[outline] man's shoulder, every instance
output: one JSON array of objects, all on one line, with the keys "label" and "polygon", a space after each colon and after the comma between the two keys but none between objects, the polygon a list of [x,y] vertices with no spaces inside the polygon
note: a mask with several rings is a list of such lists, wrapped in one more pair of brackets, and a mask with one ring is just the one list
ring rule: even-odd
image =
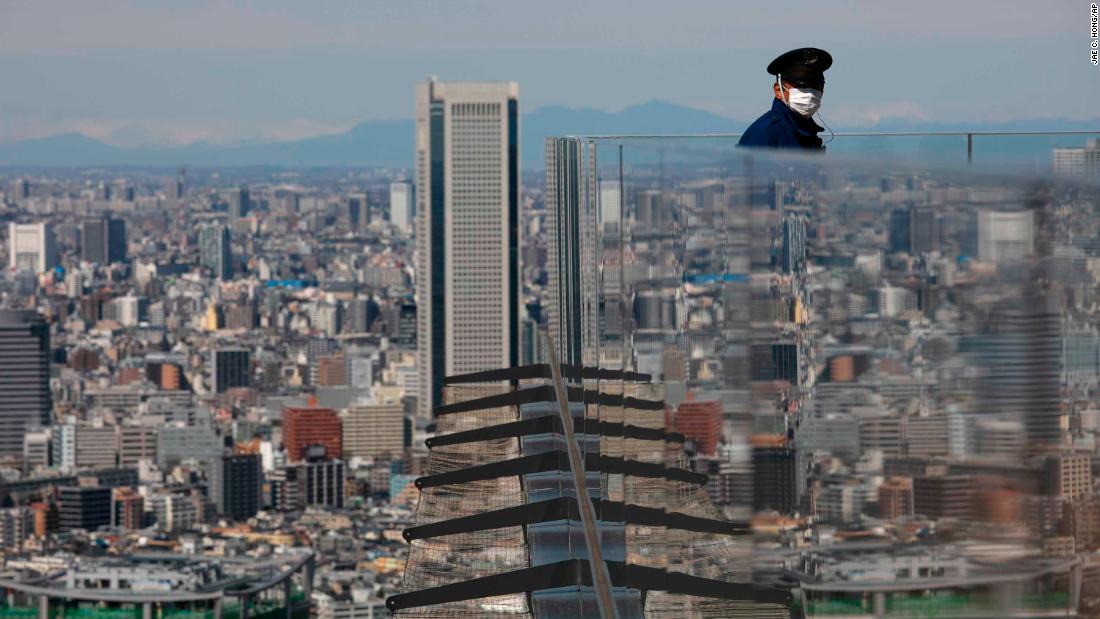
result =
[{"label": "man's shoulder", "polygon": [[751,124],[743,133],[738,145],[747,146],[771,146],[775,145],[774,134],[774,128],[778,125],[779,120],[772,110],[768,110]]}]

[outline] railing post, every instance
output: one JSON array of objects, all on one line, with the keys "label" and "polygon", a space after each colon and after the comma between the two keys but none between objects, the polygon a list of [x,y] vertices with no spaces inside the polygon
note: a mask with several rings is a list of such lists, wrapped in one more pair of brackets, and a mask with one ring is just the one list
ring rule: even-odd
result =
[{"label": "railing post", "polygon": [[973,150],[973,133],[967,132],[967,160],[968,166],[972,164]]},{"label": "railing post", "polygon": [[607,566],[602,557],[602,541],[592,500],[588,493],[585,473],[584,460],[575,439],[572,416],[567,398],[567,393],[562,379],[557,350],[553,341],[548,332],[542,332],[546,342],[556,398],[558,405],[563,434],[565,435],[568,458],[577,496],[577,502],[589,558],[590,572],[601,619],[619,619],[618,613],[611,590],[611,580]]}]

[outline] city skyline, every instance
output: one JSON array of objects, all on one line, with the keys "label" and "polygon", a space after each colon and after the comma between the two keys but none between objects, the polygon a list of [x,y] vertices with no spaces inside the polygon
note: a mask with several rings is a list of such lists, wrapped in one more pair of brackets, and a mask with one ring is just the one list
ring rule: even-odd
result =
[{"label": "city skyline", "polygon": [[675,9],[655,1],[632,5],[630,12],[618,3],[559,9],[550,20],[536,11],[485,1],[463,10],[433,8],[431,3],[331,6],[325,11],[308,11],[290,4],[187,6],[170,2],[152,4],[119,2],[93,12],[75,3],[52,2],[4,6],[0,11],[0,78],[20,86],[0,92],[0,142],[76,131],[120,145],[283,140],[343,132],[365,120],[408,118],[410,88],[431,73],[450,80],[521,80],[529,110],[562,103],[611,111],[659,98],[747,122],[758,115],[770,96],[770,80],[762,67],[778,53],[803,44],[828,48],[836,58],[821,112],[836,126],[874,126],[886,118],[920,122],[999,122],[1027,118],[1095,119],[1094,103],[1100,90],[1088,58],[1088,7],[1027,2],[913,5],[851,2],[832,8],[809,3],[738,5],[703,1]]}]

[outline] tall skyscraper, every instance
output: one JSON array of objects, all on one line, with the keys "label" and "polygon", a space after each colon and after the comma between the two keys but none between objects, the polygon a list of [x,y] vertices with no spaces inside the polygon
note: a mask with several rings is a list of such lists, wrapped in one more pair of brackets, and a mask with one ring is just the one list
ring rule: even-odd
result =
[{"label": "tall skyscraper", "polygon": [[228,227],[220,224],[212,224],[202,228],[200,234],[201,264],[211,270],[215,277],[222,279],[231,279],[233,272],[231,245],[232,236]]},{"label": "tall skyscraper", "polygon": [[353,232],[360,232],[366,229],[370,222],[370,217],[368,197],[366,193],[357,193],[348,195],[346,201],[350,227]]},{"label": "tall skyscraper", "polygon": [[938,242],[934,209],[929,206],[914,206],[909,207],[909,253],[916,254],[929,253],[938,248]]},{"label": "tall skyscraper", "polygon": [[230,190],[228,197],[228,208],[229,218],[231,223],[247,216],[250,209],[250,202],[248,189],[244,187],[238,187]]},{"label": "tall skyscraper", "polygon": [[517,83],[442,83],[431,80],[418,86],[416,94],[417,156],[416,198],[418,202],[418,363],[420,375],[419,414],[426,416],[440,403],[443,376],[519,364],[519,246],[519,110]]},{"label": "tall skyscraper", "polygon": [[49,355],[50,351],[49,328],[44,319],[36,312],[0,310],[0,456],[22,456],[24,437],[28,427],[49,425],[51,407],[51,397],[49,387]]},{"label": "tall skyscraper", "polygon": [[127,245],[125,225],[124,220],[107,217],[101,217],[84,220],[82,227],[82,259],[87,262],[104,265],[126,261]]},{"label": "tall skyscraper", "polygon": [[12,222],[9,226],[8,244],[9,248],[9,268],[16,271],[23,270],[39,273],[53,269],[58,265],[58,258],[55,238],[51,226],[45,223],[29,224],[19,224]]},{"label": "tall skyscraper", "polygon": [[783,219],[782,236],[781,268],[783,273],[793,273],[803,270],[806,254],[806,243],[805,220],[796,215],[789,215]]},{"label": "tall skyscraper", "polygon": [[260,454],[226,454],[212,461],[207,471],[209,496],[216,506],[219,514],[229,516],[238,521],[246,520],[257,513],[261,505],[262,476],[261,459]]},{"label": "tall skyscraper", "polygon": [[251,371],[250,354],[248,350],[242,349],[219,349],[214,351],[212,362],[212,381],[215,393],[222,393],[231,388],[240,387],[246,387],[250,386]]},{"label": "tall skyscraper", "polygon": [[10,197],[11,201],[19,201],[27,199],[30,194],[29,182],[26,179],[20,178],[11,182],[10,189]]},{"label": "tall skyscraper", "polygon": [[414,221],[415,213],[415,206],[413,185],[408,182],[396,182],[390,184],[390,215],[391,223],[406,233],[410,232]]}]

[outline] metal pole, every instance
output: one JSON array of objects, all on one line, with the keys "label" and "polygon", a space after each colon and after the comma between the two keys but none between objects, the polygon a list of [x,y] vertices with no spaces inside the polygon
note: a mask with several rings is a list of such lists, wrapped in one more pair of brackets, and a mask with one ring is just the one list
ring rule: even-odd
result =
[{"label": "metal pole", "polygon": [[973,133],[967,133],[967,160],[968,166],[972,164],[973,150]]},{"label": "metal pole", "polygon": [[558,405],[562,430],[566,438],[567,452],[576,492],[579,511],[589,557],[590,570],[601,619],[619,619],[611,589],[611,581],[607,566],[602,557],[602,545],[593,503],[587,491],[584,462],[576,442],[566,389],[562,380],[561,370],[555,345],[548,332],[543,332],[547,346],[556,398]]}]

